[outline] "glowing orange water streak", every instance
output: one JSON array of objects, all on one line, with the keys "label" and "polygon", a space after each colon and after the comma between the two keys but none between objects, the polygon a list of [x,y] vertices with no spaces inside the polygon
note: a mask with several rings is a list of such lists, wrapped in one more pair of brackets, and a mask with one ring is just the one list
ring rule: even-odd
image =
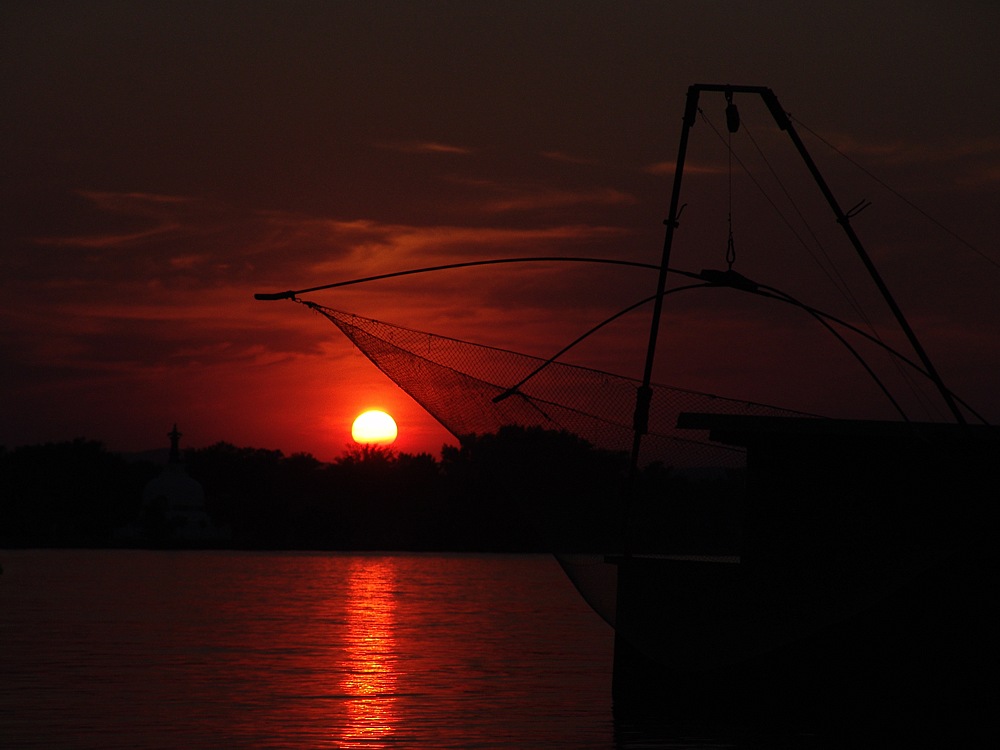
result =
[{"label": "glowing orange water streak", "polygon": [[340,739],[342,748],[386,748],[397,721],[395,706],[396,672],[395,668],[396,650],[394,635],[395,619],[395,602],[393,596],[395,584],[395,570],[392,560],[362,558],[354,561],[348,574],[348,597],[345,672],[342,687],[347,699],[347,720]]}]

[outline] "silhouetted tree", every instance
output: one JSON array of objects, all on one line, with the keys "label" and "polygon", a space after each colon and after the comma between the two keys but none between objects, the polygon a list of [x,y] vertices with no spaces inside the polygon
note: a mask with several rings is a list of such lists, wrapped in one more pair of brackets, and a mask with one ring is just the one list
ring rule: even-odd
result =
[{"label": "silhouetted tree", "polygon": [[232,528],[235,542],[240,545],[249,546],[280,547],[288,540],[288,506],[278,501],[286,497],[280,485],[283,479],[280,467],[285,455],[279,450],[239,448],[223,441],[207,448],[185,451],[185,462],[188,472],[202,483],[206,496],[206,507],[216,523]]},{"label": "silhouetted tree", "polygon": [[[442,463],[445,472],[453,482],[452,489],[465,493],[465,503],[478,507],[481,521],[506,543],[520,549],[553,550],[614,549],[620,545],[618,538],[621,490],[626,462],[622,454],[597,449],[581,438],[571,433],[538,428],[504,427],[495,434],[471,437],[463,441],[462,448],[442,453]],[[467,516],[478,515],[466,508]]]},{"label": "silhouetted tree", "polygon": [[0,539],[4,544],[20,546],[102,546],[111,542],[113,529],[135,519],[138,511],[138,499],[143,485],[156,473],[156,467],[147,463],[131,463],[105,449],[101,443],[77,438],[73,441],[21,447],[0,454]]},{"label": "silhouetted tree", "polygon": [[[325,463],[304,452],[286,456],[280,451],[235,446],[225,442],[185,452],[185,469],[205,490],[206,508],[216,524],[232,529],[232,546],[260,548],[539,551],[562,550],[613,551],[620,547],[621,495],[626,467],[624,455],[599,450],[571,433],[513,426],[495,434],[467,438],[459,447],[443,445],[440,462],[428,454],[399,453],[385,446],[353,446],[334,462]],[[130,461],[108,451],[98,442],[80,440],[0,451],[0,546],[115,545],[114,530],[129,524],[144,526],[150,541],[169,536],[154,506],[141,518],[143,486],[163,469],[150,461]],[[636,541],[679,549],[685,546],[704,548],[738,548],[742,475],[683,473],[655,464],[639,474],[633,503],[639,529],[650,532]]]}]

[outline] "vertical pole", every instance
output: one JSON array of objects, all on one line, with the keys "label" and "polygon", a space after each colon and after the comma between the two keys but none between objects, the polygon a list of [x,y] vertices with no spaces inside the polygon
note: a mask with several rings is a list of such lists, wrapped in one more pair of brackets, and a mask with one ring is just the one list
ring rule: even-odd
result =
[{"label": "vertical pole", "polygon": [[631,508],[633,502],[642,438],[648,431],[649,413],[652,396],[651,386],[657,340],[674,233],[678,225],[680,193],[690,129],[695,123],[700,90],[699,86],[691,86],[688,90],[669,210],[668,217],[664,222],[666,227],[648,343],[642,384],[637,391],[636,404],[633,421],[633,438],[625,500],[623,545],[626,556],[631,554],[630,534]]},{"label": "vertical pole", "polygon": [[[638,679],[640,688],[649,680],[649,664],[646,658],[634,648],[628,637],[637,608],[649,604],[635,592],[643,590],[637,584],[643,567],[640,560],[633,558],[632,524],[631,519],[636,489],[639,458],[643,435],[648,432],[649,412],[652,396],[651,386],[656,346],[674,232],[678,225],[680,191],[689,132],[696,119],[699,88],[691,85],[688,90],[668,217],[665,221],[666,227],[642,384],[637,390],[633,427],[633,441],[624,500],[623,517],[623,558],[617,561],[617,582],[616,615],[612,690],[616,711],[621,711],[636,698],[636,683]],[[659,679],[659,670],[654,673]]]}]

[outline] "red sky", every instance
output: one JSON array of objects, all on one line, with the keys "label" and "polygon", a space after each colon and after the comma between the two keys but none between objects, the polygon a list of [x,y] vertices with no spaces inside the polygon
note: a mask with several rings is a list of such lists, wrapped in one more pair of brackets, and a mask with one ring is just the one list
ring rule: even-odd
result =
[{"label": "red sky", "polygon": [[[349,443],[352,417],[372,405],[390,410],[400,425],[399,450],[437,452],[450,438],[366,361],[334,327],[298,304],[253,301],[253,292],[298,289],[371,274],[442,263],[522,255],[581,255],[658,263],[686,89],[691,83],[731,83],[772,87],[786,110],[974,246],[971,250],[799,129],[845,210],[864,198],[873,204],[852,222],[949,386],[991,420],[1000,420],[995,374],[1000,368],[1000,257],[994,224],[1000,191],[1000,99],[994,94],[1000,9],[990,2],[771,2],[330,3],[326,2],[40,2],[0,4],[0,182],[3,200],[0,261],[0,446],[88,437],[125,451],[160,446],[176,421],[190,447],[225,441],[333,459]],[[852,358],[807,317],[776,305],[716,290],[668,297],[655,381],[839,416],[894,416]],[[526,266],[455,271],[308,295],[319,303],[404,325],[547,356],[587,328],[655,289],[655,274],[633,270]],[[804,249],[738,168],[733,174],[733,219],[738,271],[838,315],[857,320],[816,264],[829,256],[889,342],[900,342],[853,256],[758,101],[737,96],[745,126],[732,143],[770,193],[785,202],[746,133],[750,133],[808,215],[824,250]],[[694,127],[673,265],[686,270],[725,266],[729,170],[723,142],[701,121]],[[640,377],[647,318],[639,313],[575,352],[569,360]],[[723,97],[704,95],[701,107],[723,130]],[[947,418],[931,396],[912,418]]]}]

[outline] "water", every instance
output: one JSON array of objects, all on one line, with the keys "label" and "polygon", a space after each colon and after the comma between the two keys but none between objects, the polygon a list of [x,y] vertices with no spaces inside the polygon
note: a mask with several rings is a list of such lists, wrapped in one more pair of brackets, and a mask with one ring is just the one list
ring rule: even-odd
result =
[{"label": "water", "polygon": [[616,733],[611,712],[612,630],[587,608],[552,558],[544,556],[384,555],[214,552],[84,551],[7,551],[0,553],[0,746],[7,748],[564,748],[606,750],[625,745]]}]

